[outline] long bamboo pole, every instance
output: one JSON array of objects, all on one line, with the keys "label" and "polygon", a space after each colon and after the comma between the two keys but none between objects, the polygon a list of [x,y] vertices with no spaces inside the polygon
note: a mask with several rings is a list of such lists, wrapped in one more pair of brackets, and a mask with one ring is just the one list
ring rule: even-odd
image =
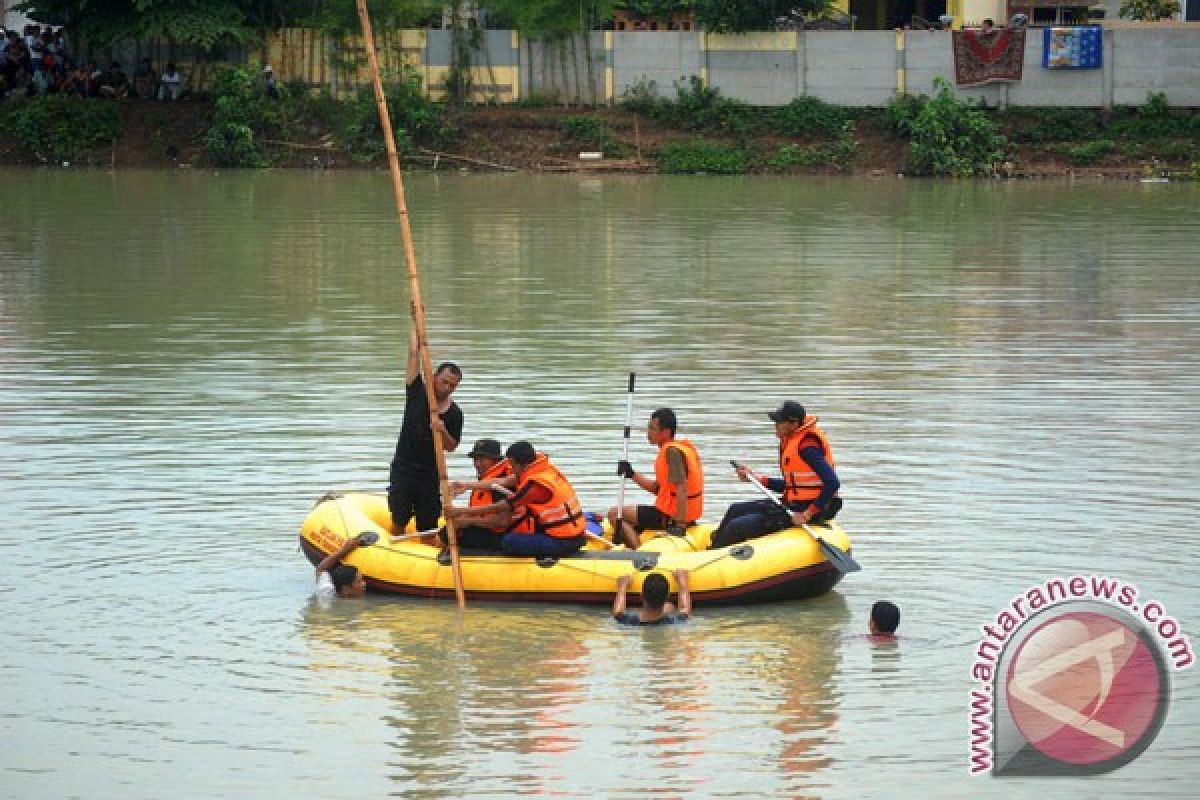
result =
[{"label": "long bamboo pole", "polygon": [[[399,219],[411,292],[412,314],[417,334],[419,352],[430,416],[430,423],[442,497],[443,508],[449,508],[453,499],[450,493],[441,433],[433,421],[437,406],[433,383],[433,370],[427,342],[424,312],[400,165],[381,77],[372,28],[365,0],[357,0],[357,6],[385,144]],[[446,522],[456,599],[460,609],[466,606],[459,556],[456,527],[448,516]]]}]

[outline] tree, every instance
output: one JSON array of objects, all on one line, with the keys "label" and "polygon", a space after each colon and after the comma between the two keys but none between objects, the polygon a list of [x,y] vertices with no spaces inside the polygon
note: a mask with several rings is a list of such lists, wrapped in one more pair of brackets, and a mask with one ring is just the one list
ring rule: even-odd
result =
[{"label": "tree", "polygon": [[695,0],[695,11],[698,25],[709,31],[723,33],[733,33],[777,30],[780,19],[787,19],[789,15],[806,13],[817,14],[824,12],[831,6],[828,0]]},{"label": "tree", "polygon": [[1154,21],[1172,18],[1180,12],[1181,8],[1179,0],[1124,0],[1120,7],[1120,16],[1128,19],[1144,21]]},{"label": "tree", "polygon": [[109,47],[120,41],[162,38],[182,44],[207,49],[224,42],[244,42],[254,36],[254,31],[247,24],[243,5],[251,5],[233,0],[67,0],[26,0],[15,8],[36,20],[66,27],[72,39],[92,46]]}]

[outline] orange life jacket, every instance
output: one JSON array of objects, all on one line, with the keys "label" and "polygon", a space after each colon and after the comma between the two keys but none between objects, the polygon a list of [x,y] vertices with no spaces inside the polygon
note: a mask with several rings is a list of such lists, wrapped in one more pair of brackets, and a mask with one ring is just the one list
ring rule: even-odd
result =
[{"label": "orange life jacket", "polygon": [[[469,506],[474,507],[489,505],[503,499],[503,494],[492,489],[481,489],[477,488],[472,491],[469,502]],[[513,474],[510,462],[506,458],[494,464],[479,477],[479,481],[492,481],[504,478]],[[505,533],[515,529],[510,526],[499,526],[490,529],[498,533]]]},{"label": "orange life jacket", "polygon": [[697,448],[689,440],[675,439],[662,444],[655,465],[655,476],[659,487],[654,507],[668,517],[673,517],[677,508],[678,487],[670,483],[668,477],[669,472],[667,454],[668,447],[676,447],[684,456],[686,467],[686,481],[683,487],[687,494],[685,523],[693,523],[701,517],[703,510],[703,473]]},{"label": "orange life jacket", "polygon": [[544,503],[527,503],[524,508],[536,523],[537,528],[556,538],[572,538],[584,535],[587,526],[581,503],[574,489],[566,478],[548,459],[544,454],[539,453],[519,478],[517,489],[518,494],[530,483],[536,483],[552,492],[552,497]]},{"label": "orange life jacket", "polygon": [[810,503],[818,497],[823,487],[823,481],[800,455],[801,445],[811,439],[816,439],[823,453],[824,457],[831,467],[837,468],[832,451],[824,432],[816,427],[817,417],[808,414],[800,427],[780,443],[779,463],[785,484],[783,499],[785,503]]}]

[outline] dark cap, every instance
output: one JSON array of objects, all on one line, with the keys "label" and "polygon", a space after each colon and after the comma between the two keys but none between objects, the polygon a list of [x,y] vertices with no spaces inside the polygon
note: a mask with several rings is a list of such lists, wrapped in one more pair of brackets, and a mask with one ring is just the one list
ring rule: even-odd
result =
[{"label": "dark cap", "polygon": [[806,411],[802,404],[794,401],[784,401],[778,409],[767,414],[770,419],[774,422],[794,421],[803,422],[806,416]]},{"label": "dark cap", "polygon": [[484,438],[476,441],[471,450],[466,456],[473,458],[476,457],[485,457],[499,460],[503,459],[501,444],[496,440],[488,438]]}]

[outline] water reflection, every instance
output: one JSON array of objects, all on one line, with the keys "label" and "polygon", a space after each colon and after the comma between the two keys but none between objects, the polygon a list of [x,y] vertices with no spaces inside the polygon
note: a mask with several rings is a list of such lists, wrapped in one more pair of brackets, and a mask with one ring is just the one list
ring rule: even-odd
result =
[{"label": "water reflection", "polygon": [[377,716],[390,728],[388,770],[396,791],[420,791],[423,796],[460,796],[469,788],[472,794],[553,793],[574,797],[635,795],[645,788],[644,776],[653,774],[661,792],[684,794],[730,791],[742,780],[791,792],[821,785],[821,774],[832,766],[827,740],[838,724],[840,650],[843,630],[850,617],[845,601],[835,594],[811,604],[789,604],[749,621],[733,613],[703,614],[687,625],[648,629],[620,628],[597,609],[528,607],[479,608],[462,615],[447,605],[347,600],[334,609],[306,608],[298,631],[310,644],[309,669],[330,674],[339,693],[355,685],[378,686]]}]

